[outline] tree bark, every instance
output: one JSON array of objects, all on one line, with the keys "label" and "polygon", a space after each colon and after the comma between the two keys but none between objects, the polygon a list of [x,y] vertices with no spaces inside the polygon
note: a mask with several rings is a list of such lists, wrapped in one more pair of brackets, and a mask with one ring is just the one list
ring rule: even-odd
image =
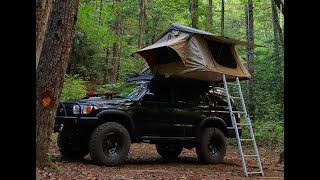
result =
[{"label": "tree bark", "polygon": [[110,51],[108,47],[106,50],[106,51],[105,66],[103,78],[103,84],[106,84],[107,82],[107,77],[109,71],[110,73],[108,65],[110,57]]},{"label": "tree bark", "polygon": [[152,30],[151,43],[154,43],[156,36],[157,29],[159,20],[160,20],[160,17],[161,15],[157,13],[155,14],[151,14],[152,20],[152,28],[153,26]]},{"label": "tree bark", "polygon": [[212,20],[213,12],[212,7],[213,9],[212,4],[212,0],[208,0],[208,10],[207,21],[208,21],[206,30],[212,32],[213,23]]},{"label": "tree bark", "polygon": [[[110,81],[112,83],[117,83],[118,77],[118,70],[120,62],[120,43],[117,41],[116,40],[113,44],[113,50],[111,62],[111,66]],[[122,0],[113,0],[114,10],[114,12],[116,16],[113,26],[112,30],[113,29],[115,36],[119,37],[120,35],[121,37],[122,27],[122,9],[118,7],[121,6]]]},{"label": "tree bark", "polygon": [[192,23],[192,27],[194,28],[198,28],[198,0],[189,0],[189,9],[191,17]]},{"label": "tree bark", "polygon": [[[281,82],[280,75],[280,63],[279,54],[279,50],[278,43],[279,45],[278,30],[279,32],[277,24],[278,24],[278,20],[276,6],[274,2],[274,0],[270,0],[272,1],[272,14],[273,20],[274,38],[274,59],[276,63],[276,79],[278,87],[280,86],[280,80]],[[279,100],[280,87],[277,92],[277,96],[276,97],[277,103],[279,103],[280,99]]]},{"label": "tree bark", "polygon": [[221,35],[224,36],[224,12],[225,12],[224,8],[225,0],[222,0],[221,13]]},{"label": "tree bark", "polygon": [[[248,65],[248,71],[251,75],[252,79],[248,81],[250,82],[248,84],[249,98],[249,104],[248,108],[251,115],[252,120],[254,120],[255,116],[255,99],[254,82],[254,48],[252,47],[247,47],[247,53],[248,61],[247,59]],[[254,44],[254,32],[253,25],[254,21],[253,16],[253,2],[252,0],[248,0],[248,25],[247,42]]]},{"label": "tree bark", "polygon": [[38,167],[43,167],[49,160],[47,156],[48,146],[50,141],[54,123],[54,119],[60,98],[64,80],[64,77],[69,59],[71,49],[72,45],[77,15],[79,0],[71,0],[67,1],[61,0],[55,0],[52,12],[50,16],[40,57],[39,65],[38,65],[36,73],[36,161]]},{"label": "tree bark", "polygon": [[276,5],[279,9],[284,16],[284,3],[280,0],[273,0]]},{"label": "tree bark", "polygon": [[278,29],[277,30],[277,32],[279,36],[278,40],[279,38],[282,48],[283,51],[284,49],[284,38],[280,25],[278,15],[278,13],[275,2],[274,0],[271,0],[272,10],[273,22],[274,28]]},{"label": "tree bark", "polygon": [[45,34],[47,26],[48,19],[52,8],[53,2],[52,0],[36,0],[36,68],[37,68],[39,61],[41,51]]},{"label": "tree bark", "polygon": [[139,25],[138,40],[138,49],[141,49],[142,39],[142,34],[144,27],[145,19],[146,15],[145,8],[145,0],[140,0],[140,12]]}]

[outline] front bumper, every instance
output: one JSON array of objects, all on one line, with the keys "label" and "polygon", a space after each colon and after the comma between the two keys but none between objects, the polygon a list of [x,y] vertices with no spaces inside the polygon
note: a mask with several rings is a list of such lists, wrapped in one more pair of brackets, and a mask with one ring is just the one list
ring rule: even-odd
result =
[{"label": "front bumper", "polygon": [[61,132],[63,128],[75,128],[88,127],[92,126],[93,127],[97,124],[98,118],[99,117],[86,117],[68,116],[56,116],[55,121],[54,132]]}]

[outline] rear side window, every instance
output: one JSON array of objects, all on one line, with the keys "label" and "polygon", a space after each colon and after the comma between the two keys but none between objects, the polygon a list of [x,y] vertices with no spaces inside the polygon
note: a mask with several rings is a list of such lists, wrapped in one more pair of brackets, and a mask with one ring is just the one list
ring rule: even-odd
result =
[{"label": "rear side window", "polygon": [[210,41],[206,40],[207,44],[211,54],[214,59],[218,64],[229,68],[233,68],[233,69],[237,68],[237,63],[232,53],[230,46],[226,44],[217,42]]}]

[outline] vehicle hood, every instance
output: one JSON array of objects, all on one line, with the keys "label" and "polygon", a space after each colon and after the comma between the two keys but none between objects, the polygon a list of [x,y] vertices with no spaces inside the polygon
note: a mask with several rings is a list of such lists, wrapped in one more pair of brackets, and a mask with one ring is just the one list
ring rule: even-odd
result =
[{"label": "vehicle hood", "polygon": [[85,105],[91,105],[95,106],[100,109],[105,109],[112,108],[129,107],[132,103],[133,105],[133,101],[127,98],[118,98],[108,99],[104,97],[91,97],[89,98],[81,99],[77,101],[68,101],[64,103],[79,103]]}]

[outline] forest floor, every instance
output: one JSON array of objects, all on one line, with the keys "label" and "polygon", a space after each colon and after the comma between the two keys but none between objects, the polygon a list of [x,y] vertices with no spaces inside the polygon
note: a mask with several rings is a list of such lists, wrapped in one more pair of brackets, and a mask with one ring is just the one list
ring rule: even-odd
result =
[{"label": "forest floor", "polygon": [[[125,164],[118,167],[108,167],[93,165],[89,155],[82,160],[73,162],[63,160],[56,146],[52,144],[50,147],[50,153],[53,157],[53,162],[59,167],[56,169],[49,169],[41,170],[37,169],[37,179],[64,180],[78,180],[82,179],[103,180],[116,180],[143,179],[190,179],[194,180],[203,179],[222,179],[226,180],[243,179],[284,179],[284,164],[278,164],[279,156],[279,152],[275,152],[274,148],[259,147],[259,151],[265,175],[264,177],[257,175],[252,175],[246,178],[243,173],[240,159],[237,147],[231,144],[228,145],[227,153],[222,163],[211,165],[198,164],[197,156],[194,148],[190,150],[184,149],[176,161],[172,162],[167,162],[163,161],[156,151],[155,146],[150,144],[132,144],[127,162]],[[257,167],[256,160],[248,161],[249,168]]]}]

